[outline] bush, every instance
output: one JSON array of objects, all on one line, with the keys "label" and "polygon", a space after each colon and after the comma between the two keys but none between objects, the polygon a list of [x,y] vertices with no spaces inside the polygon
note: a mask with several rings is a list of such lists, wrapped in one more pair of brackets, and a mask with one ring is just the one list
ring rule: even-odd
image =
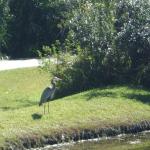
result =
[{"label": "bush", "polygon": [[[78,0],[78,7],[72,10],[72,18],[68,21],[66,21],[68,28],[70,29],[68,33],[67,39],[62,43],[55,42],[57,43],[48,50],[50,53],[45,55],[51,55],[52,52],[56,52],[58,58],[61,63],[57,65],[53,71],[49,68],[53,73],[55,75],[63,78],[64,82],[60,86],[60,95],[64,95],[83,90],[93,87],[105,84],[111,82],[113,82],[111,77],[113,76],[113,70],[112,66],[108,67],[110,62],[111,62],[110,58],[114,54],[113,49],[114,38],[113,40],[114,32],[114,27],[113,25],[114,21],[112,9],[115,7],[113,3],[106,2],[94,3],[90,2],[92,1],[87,1],[83,2]],[[67,63],[65,55],[67,51],[71,54],[76,54],[71,63]],[[46,61],[45,65],[46,67],[48,63]],[[59,53],[64,52],[65,54]]]},{"label": "bush", "polygon": [[140,71],[137,76],[138,76],[138,81],[136,82],[140,85],[142,85],[147,88],[150,88],[150,62],[147,66],[143,66],[145,65],[141,66]]},{"label": "bush", "polygon": [[129,70],[125,73],[130,75],[130,78],[132,82],[139,83],[140,79],[142,76],[138,74],[142,74],[143,70],[144,67],[146,67],[144,70],[146,70],[148,64],[149,64],[150,54],[150,30],[149,26],[150,22],[150,2],[146,0],[128,1],[123,1],[123,0],[118,3],[117,7],[116,16],[116,21],[115,26],[117,31],[116,40],[116,46],[119,50],[119,53],[124,55],[125,58],[126,56],[126,61],[130,62],[128,69]]},{"label": "bush", "polygon": [[[146,85],[147,81],[149,84],[149,67],[146,66],[149,64],[150,54],[150,44],[150,34],[148,26],[149,26],[149,18],[150,14],[149,7],[149,2],[142,0],[143,1],[138,0],[134,2],[122,0],[120,1],[116,0],[112,1],[92,1],[78,1],[77,4],[78,4],[76,8],[71,11],[72,17],[67,20],[66,23],[69,30],[67,38],[64,42],[56,42],[56,46],[52,45],[51,52],[57,51],[57,59],[62,63],[58,63],[54,70],[53,69],[53,74],[62,78],[64,82],[59,85],[59,91],[58,95],[66,95],[83,90],[103,85],[118,83],[131,83],[142,84]],[[72,56],[72,54],[76,54],[70,66],[67,60],[64,53],[59,52],[69,52]]]}]

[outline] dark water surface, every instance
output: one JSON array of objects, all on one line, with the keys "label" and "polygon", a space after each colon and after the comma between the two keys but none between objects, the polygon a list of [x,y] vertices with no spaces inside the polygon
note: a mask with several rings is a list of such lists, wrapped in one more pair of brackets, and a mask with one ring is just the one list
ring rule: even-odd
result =
[{"label": "dark water surface", "polygon": [[66,143],[58,145],[50,146],[48,146],[42,149],[36,149],[39,150],[150,150],[150,132],[145,132],[134,135],[121,135],[116,137],[110,138],[106,138],[98,139],[87,141],[82,141],[75,143]]}]

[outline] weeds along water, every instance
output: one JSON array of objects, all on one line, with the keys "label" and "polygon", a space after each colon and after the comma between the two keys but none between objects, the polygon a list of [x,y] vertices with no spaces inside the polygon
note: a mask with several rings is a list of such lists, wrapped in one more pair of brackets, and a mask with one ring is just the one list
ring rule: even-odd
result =
[{"label": "weeds along water", "polygon": [[50,145],[43,148],[29,149],[32,150],[100,150],[98,149],[105,150],[128,150],[126,149],[135,150],[149,150],[150,146],[150,131],[145,131],[147,132],[143,132],[136,134],[123,134],[113,137],[106,137],[94,139],[87,140],[83,140],[76,142],[65,143],[53,145]]}]

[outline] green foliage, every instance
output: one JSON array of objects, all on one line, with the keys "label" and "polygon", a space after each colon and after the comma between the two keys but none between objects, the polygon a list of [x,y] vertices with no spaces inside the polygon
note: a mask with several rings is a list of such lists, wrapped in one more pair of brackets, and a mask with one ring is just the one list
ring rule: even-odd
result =
[{"label": "green foliage", "polygon": [[[12,0],[8,2],[1,0],[0,3],[0,47],[2,52],[5,52],[13,57],[29,57],[38,56],[37,52],[40,51],[41,56],[48,58],[53,55],[58,63],[51,68],[51,63],[45,62],[47,70],[55,75],[62,77],[68,82],[68,85],[64,84],[63,88],[68,87],[71,91],[75,91],[107,84],[132,82],[133,83],[146,85],[145,82],[149,83],[148,75],[150,54],[150,27],[149,23],[150,17],[150,0],[90,0],[74,0],[70,1],[66,0],[29,0],[31,1],[23,0]],[[78,82],[80,79],[82,82]]]},{"label": "green foliage", "polygon": [[[73,66],[77,60],[78,58],[75,54],[74,56],[68,52],[64,52],[62,48],[61,46],[60,48],[60,43],[59,41],[55,41],[57,42],[50,47],[46,46],[43,47],[44,56],[40,52],[40,55],[42,59],[42,69],[48,72],[54,76],[56,76],[63,79],[63,82],[56,86],[58,86],[63,91],[59,91],[59,93],[58,95],[64,95],[68,94],[72,91],[73,92],[71,89],[68,91],[69,93],[64,92],[64,94],[59,94],[61,93],[66,89],[67,91],[67,89],[72,87],[74,90],[73,86],[70,86],[72,82],[73,77],[72,75],[76,76],[77,72],[76,71],[74,75],[74,70]],[[70,45],[67,43],[64,48],[65,48],[69,49]],[[49,57],[44,57],[47,56]],[[54,57],[51,57],[52,56]]]},{"label": "green foliage", "polygon": [[[115,32],[113,24],[114,24],[114,14],[113,10],[115,6],[114,3],[102,1],[98,3],[93,2],[89,1],[77,1],[76,4],[78,4],[76,8],[72,10],[71,14],[71,18],[67,21],[67,25],[69,29],[68,35],[66,40],[58,46],[56,46],[59,51],[63,52],[67,52],[71,53],[76,54],[74,58],[71,62],[66,62],[64,55],[57,53],[58,57],[56,58],[61,62],[57,65],[53,74],[62,77],[64,81],[61,85],[60,90],[61,95],[69,94],[75,92],[96,86],[102,85],[107,83],[111,80],[113,67],[110,64],[110,57],[113,58],[114,51],[113,50],[114,37]],[[52,48],[52,52],[53,50],[55,48]]]},{"label": "green foliage", "polygon": [[144,65],[140,68],[138,69],[140,70],[138,74],[138,83],[144,85],[146,87],[150,87],[150,64],[149,62],[146,66]]},{"label": "green foliage", "polygon": [[[149,39],[150,35],[149,28],[149,12],[150,5],[149,1],[127,1],[123,0],[119,1],[116,0],[112,1],[92,1],[76,1],[74,9],[69,13],[71,14],[69,20],[66,21],[69,31],[66,39],[55,46],[53,44],[51,51],[55,51],[57,48],[57,58],[60,62],[53,70],[53,74],[61,77],[65,80],[60,87],[60,93],[64,95],[72,93],[90,88],[108,84],[119,83],[119,84],[129,82],[147,85],[144,83],[149,83],[148,77],[149,67],[146,66],[149,64],[150,55],[149,51],[150,47]],[[68,52],[71,54],[76,54],[70,66],[63,63],[70,64],[65,60],[66,58],[59,52]]]},{"label": "green foliage", "polygon": [[0,52],[2,52],[2,48],[6,46],[6,39],[7,25],[7,21],[9,17],[9,11],[8,4],[7,0],[0,0]]},{"label": "green foliage", "polygon": [[113,39],[115,31],[113,26],[114,20],[114,12],[111,10],[114,10],[114,3],[105,1],[101,1],[97,3],[93,3],[90,1],[86,1],[86,3],[81,3],[81,4],[77,11],[74,12],[74,17],[71,21],[71,25],[74,30],[74,38],[80,45],[83,51],[81,52],[82,58],[83,60],[85,56],[85,58],[88,63],[86,64],[90,66],[88,68],[92,71],[90,72],[95,74],[88,76],[95,78],[94,80],[97,80],[97,78],[101,78],[103,81],[103,74],[102,72],[105,67],[106,69],[106,66],[109,60],[110,55],[114,54],[113,49]]},{"label": "green foliage", "polygon": [[115,26],[117,31],[116,41],[116,45],[119,50],[119,53],[122,53],[125,57],[126,55],[126,59],[130,60],[130,66],[128,71],[131,75],[131,79],[135,82],[142,83],[140,82],[143,72],[143,70],[147,70],[147,65],[149,64],[150,54],[150,5],[150,1],[144,0],[139,0],[137,1],[131,1],[122,1],[117,5],[116,18],[116,22]]},{"label": "green foliage", "polygon": [[9,31],[10,37],[8,42],[9,46],[7,50],[8,53],[13,57],[30,57],[37,56],[37,49],[42,49],[43,44],[44,45],[50,45],[56,41],[54,40],[60,39],[58,40],[63,40],[67,31],[64,27],[65,25],[63,20],[68,17],[68,16],[64,13],[68,11],[69,7],[65,3],[64,1],[56,0],[52,1],[46,0],[12,0],[9,2],[10,12],[12,14],[12,18],[9,24]]}]

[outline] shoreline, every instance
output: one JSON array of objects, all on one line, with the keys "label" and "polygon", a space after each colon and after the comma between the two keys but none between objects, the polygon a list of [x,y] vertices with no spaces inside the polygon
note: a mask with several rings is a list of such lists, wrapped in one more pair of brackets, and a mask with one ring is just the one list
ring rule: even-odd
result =
[{"label": "shoreline", "polygon": [[0,150],[21,150],[35,148],[44,147],[48,145],[53,145],[72,141],[76,142],[82,140],[88,140],[97,138],[108,137],[113,137],[122,134],[133,134],[145,131],[149,131],[150,129],[150,120],[148,121],[145,120],[135,124],[130,125],[126,125],[114,126],[106,128],[98,128],[98,127],[94,129],[84,129],[80,130],[76,129],[73,129],[69,132],[61,132],[39,136],[40,137],[35,137],[33,134],[33,137],[23,137],[18,140],[20,141],[6,141],[6,144],[2,147],[0,147]]},{"label": "shoreline", "polygon": [[[66,142],[61,143],[52,145],[46,145],[45,147],[33,148],[27,150],[37,150],[41,149],[45,150],[44,149],[54,148],[70,145],[79,144],[87,142],[97,142],[109,140],[114,140],[118,139],[117,140],[131,136],[131,134],[118,134],[120,135],[105,137],[101,137],[92,139],[84,140],[80,140],[76,142],[72,141]],[[139,134],[146,134],[150,133],[150,130],[145,130],[147,131],[144,131],[133,134],[133,136],[135,136]],[[137,143],[133,143],[137,141],[131,141],[130,144],[135,144]]]}]

